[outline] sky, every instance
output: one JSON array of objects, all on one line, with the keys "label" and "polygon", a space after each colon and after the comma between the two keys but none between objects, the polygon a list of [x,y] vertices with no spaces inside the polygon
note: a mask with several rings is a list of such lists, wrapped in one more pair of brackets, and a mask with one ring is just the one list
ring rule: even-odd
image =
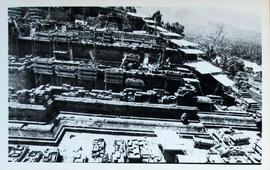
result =
[{"label": "sky", "polygon": [[[261,8],[260,4],[255,4],[256,1],[253,0],[246,0],[247,4],[243,4],[225,5],[226,4],[220,5],[185,5],[174,7],[166,7],[160,6],[154,7],[146,6],[140,7],[136,7],[137,13],[145,15],[152,15],[155,11],[160,10],[163,16],[162,18],[164,22],[176,22],[176,21],[185,26],[185,32],[186,36],[192,36],[196,35],[207,36],[213,32],[216,28],[216,24],[220,24],[224,25],[225,30],[227,38],[235,40],[239,40],[254,41],[261,42]],[[250,4],[247,2],[253,2]]]}]

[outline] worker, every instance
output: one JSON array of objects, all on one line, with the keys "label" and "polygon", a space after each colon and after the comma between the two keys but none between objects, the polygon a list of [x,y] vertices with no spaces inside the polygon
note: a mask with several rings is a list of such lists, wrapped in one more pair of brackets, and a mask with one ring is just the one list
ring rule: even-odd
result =
[{"label": "worker", "polygon": [[35,37],[36,27],[32,24],[31,23],[30,32],[30,37]]}]

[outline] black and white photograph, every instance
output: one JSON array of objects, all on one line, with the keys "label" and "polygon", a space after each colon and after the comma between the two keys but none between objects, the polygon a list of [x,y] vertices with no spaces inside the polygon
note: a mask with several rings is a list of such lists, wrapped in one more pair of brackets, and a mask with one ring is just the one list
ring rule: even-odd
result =
[{"label": "black and white photograph", "polygon": [[63,4],[58,6],[19,5],[7,7],[7,18],[1,22],[7,22],[8,42],[4,42],[7,46],[7,57],[8,101],[7,140],[7,164],[18,163],[96,163],[119,164],[187,164],[250,165],[261,166],[263,158],[262,122],[264,118],[263,83],[263,18],[256,6],[256,1],[247,0],[255,5],[242,4],[243,9],[233,4],[231,8],[227,6],[185,5],[179,5],[161,6],[154,4],[150,6],[136,5],[80,5],[76,6]]}]

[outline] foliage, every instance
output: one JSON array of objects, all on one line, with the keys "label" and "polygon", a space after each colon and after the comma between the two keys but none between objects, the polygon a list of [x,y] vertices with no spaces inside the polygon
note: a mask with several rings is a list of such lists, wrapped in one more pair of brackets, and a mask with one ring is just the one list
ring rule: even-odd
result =
[{"label": "foliage", "polygon": [[[224,25],[217,24],[216,27],[215,31],[211,32],[208,37],[203,37],[199,36],[192,38],[188,38],[191,40],[195,40],[195,42],[199,43],[206,54],[204,59],[211,60],[215,59],[218,56],[225,60],[227,60],[223,58],[231,59],[235,57],[244,59],[261,64],[262,53],[261,48],[261,44],[254,41],[234,40],[230,39],[226,36],[227,34],[226,29]],[[233,66],[232,69],[234,69]]]},{"label": "foliage", "polygon": [[183,36],[184,36],[184,26],[180,24],[178,23],[180,22],[175,22],[171,23],[171,24],[167,22],[165,25],[165,29],[169,30],[169,31],[177,33]]},{"label": "foliage", "polygon": [[160,11],[159,10],[157,11],[152,15],[152,19],[156,21],[158,26],[159,24],[161,27],[162,23],[162,15]]},{"label": "foliage", "polygon": [[130,6],[126,6],[128,7],[125,7],[125,11],[128,12],[136,13],[137,12],[135,7]]}]

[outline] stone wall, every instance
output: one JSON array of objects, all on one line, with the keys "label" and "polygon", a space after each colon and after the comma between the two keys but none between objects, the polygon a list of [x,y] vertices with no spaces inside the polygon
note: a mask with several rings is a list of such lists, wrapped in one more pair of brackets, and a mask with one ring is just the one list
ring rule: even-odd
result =
[{"label": "stone wall", "polygon": [[183,112],[188,113],[188,118],[192,120],[198,120],[197,113],[198,109],[195,107],[182,106],[170,105],[155,104],[143,103],[130,102],[114,101],[100,100],[96,99],[84,98],[68,97],[56,96],[55,100],[57,108],[63,111],[82,112],[98,114],[126,116],[145,117],[163,118],[174,119],[180,119]]}]

